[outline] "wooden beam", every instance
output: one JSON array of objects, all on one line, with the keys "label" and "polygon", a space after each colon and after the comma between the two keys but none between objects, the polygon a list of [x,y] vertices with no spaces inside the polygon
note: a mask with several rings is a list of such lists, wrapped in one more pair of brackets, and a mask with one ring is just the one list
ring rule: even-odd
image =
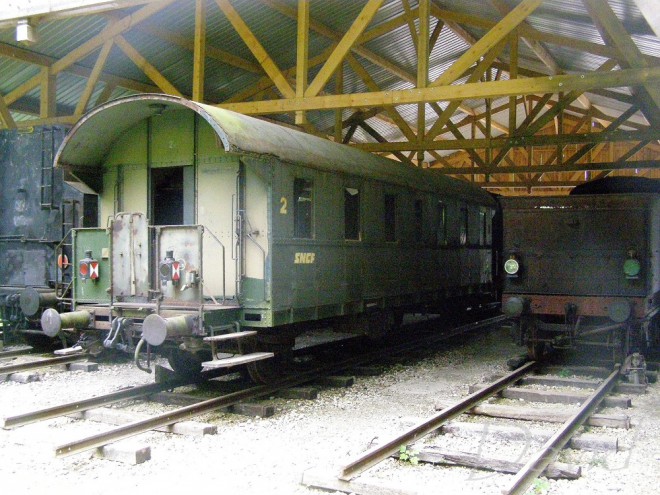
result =
[{"label": "wooden beam", "polygon": [[94,89],[102,72],[113,45],[113,41],[109,39],[102,47],[82,94],[74,111],[74,115],[80,116],[84,113],[86,109]]},{"label": "wooden beam", "polygon": [[[348,54],[347,60],[352,69],[363,81],[369,90],[375,92],[381,91],[376,83],[366,70],[357,60],[352,54]],[[408,140],[413,140],[417,139],[415,135],[408,124],[394,107],[389,106],[384,109]],[[364,118],[360,120],[362,122],[367,119]]]},{"label": "wooden beam", "polygon": [[342,62],[357,39],[365,30],[382,4],[384,0],[369,0],[356,19],[341,40],[334,51],[309,86],[305,92],[305,97],[312,97],[318,95],[321,90],[326,84],[340,63]]},{"label": "wooden beam", "polygon": [[18,20],[29,18],[36,19],[41,23],[57,19],[86,15],[97,15],[104,12],[138,6],[160,0],[78,0],[74,1],[58,2],[50,1],[4,2],[0,9],[0,28],[15,25]]},{"label": "wooden beam", "polygon": [[6,103],[4,97],[0,96],[0,116],[6,128],[11,129],[16,129],[16,123],[13,118]]},{"label": "wooden beam", "polygon": [[[510,47],[509,78],[512,80],[518,78],[519,42],[518,30],[516,28],[510,35]],[[509,135],[514,134],[517,125],[516,121],[517,117],[517,105],[516,96],[511,96],[509,99]]]},{"label": "wooden beam", "polygon": [[41,84],[40,99],[40,117],[43,119],[51,118],[56,116],[56,75],[52,73],[50,68],[44,67],[41,71]]},{"label": "wooden beam", "polygon": [[[376,65],[381,67],[400,78],[406,80],[410,80],[414,85],[414,79],[403,69],[390,60],[385,58],[362,46],[363,44],[368,42],[390,32],[406,23],[405,14],[396,17],[370,30],[363,33],[351,47],[352,51]],[[342,40],[343,34],[333,30],[318,22],[310,19],[310,29],[319,34],[338,43]],[[296,10],[278,0],[259,0],[264,4],[286,16],[292,19],[297,19],[297,15]]]},{"label": "wooden beam", "polygon": [[[418,60],[417,69],[417,88],[426,88],[428,84],[428,80],[430,43],[430,0],[419,0],[419,32],[417,46],[417,56]],[[426,103],[418,103],[418,109],[417,136],[418,142],[423,143],[425,139],[426,129]],[[424,151],[418,151],[417,164],[421,166],[424,159]]]},{"label": "wooden beam", "polygon": [[[52,75],[56,75],[91,53],[106,42],[119,34],[129,30],[141,22],[172,4],[176,0],[163,0],[146,6],[128,15],[104,28],[100,33],[76,48],[60,59],[54,62],[50,67],[50,71]],[[37,75],[13,90],[5,97],[8,105],[17,100],[38,86],[41,81],[41,75]]]},{"label": "wooden beam", "polygon": [[206,4],[206,0],[195,0],[195,21],[194,36],[193,67],[192,96],[193,101],[204,102],[205,65],[206,53],[206,19],[207,13]]},{"label": "wooden beam", "polygon": [[[205,51],[207,57],[218,61],[224,64],[239,68],[246,71],[258,74],[264,74],[263,68],[257,64],[232,54],[207,43]],[[174,45],[188,50],[194,53],[194,42],[188,38],[172,32],[166,31],[150,24],[136,28],[140,31],[157,37]]]},{"label": "wooden beam", "polygon": [[[309,0],[298,0],[297,38],[297,53],[296,76],[296,97],[300,98],[304,97],[308,82],[308,58],[309,36],[310,7]],[[307,121],[305,111],[296,112],[295,123],[299,125],[304,125]]]},{"label": "wooden beam", "polygon": [[629,69],[614,71],[607,73],[582,73],[547,77],[533,78],[442,86],[411,90],[400,90],[371,93],[356,93],[344,95],[334,95],[254,102],[222,104],[218,106],[246,114],[260,114],[285,113],[300,110],[326,110],[350,107],[368,107],[409,104],[436,101],[451,101],[475,98],[492,98],[534,94],[556,93],[575,90],[587,91],[591,88],[606,88],[637,85],[645,83],[651,84],[660,80],[660,67],[652,67],[644,69]]},{"label": "wooden beam", "polygon": [[[585,52],[607,58],[614,58],[620,54],[616,48],[576,38],[572,38],[547,31],[539,31],[529,26],[522,24],[519,27],[520,35],[530,39],[568,48],[573,50]],[[464,25],[473,26],[482,29],[490,29],[496,25],[495,21],[470,14],[466,14],[456,11],[444,10],[432,3],[432,14],[446,22],[451,21]],[[650,65],[660,63],[660,57],[649,55],[644,55],[644,57]]]},{"label": "wooden beam", "polygon": [[[616,47],[622,56],[618,58],[622,68],[644,68],[648,65],[642,54],[621,22],[611,8],[608,3],[601,0],[583,0],[603,39],[608,45]],[[641,107],[642,111],[650,123],[654,125],[660,125],[660,89],[657,85],[649,84],[645,84],[633,91],[640,99],[642,103]]]},{"label": "wooden beam", "polygon": [[426,142],[420,145],[415,142],[363,143],[354,145],[363,150],[373,152],[412,151],[425,150],[484,149],[489,147],[496,148],[520,148],[528,146],[534,147],[576,144],[624,141],[640,141],[660,139],[660,129],[650,128],[645,131],[619,131],[556,135],[542,135],[514,137],[497,137],[489,139],[462,139]]},{"label": "wooden beam", "polygon": [[[478,83],[485,71],[488,69],[504,47],[505,41],[501,41],[483,56],[481,61],[477,65],[468,78],[465,84],[471,84]],[[425,141],[431,141],[440,134],[445,125],[453,115],[461,103],[461,101],[452,101],[438,117],[429,130],[425,137]]]},{"label": "wooden beam", "polygon": [[95,101],[95,106],[97,106],[106,102],[111,98],[112,94],[116,88],[116,87],[110,84],[106,84],[106,85],[101,92],[97,98],[96,103]]},{"label": "wooden beam", "polygon": [[[50,67],[57,59],[53,57],[35,53],[25,49],[4,43],[0,43],[0,56],[6,57],[42,67]],[[155,86],[137,81],[106,73],[101,73],[99,80],[111,85],[118,86],[140,92],[155,92],[158,90]],[[89,78],[91,74],[92,70],[86,67],[77,64],[73,64],[64,71],[74,75],[85,78]]]},{"label": "wooden beam", "polygon": [[413,14],[410,4],[409,0],[400,0],[404,8],[404,12],[408,26],[409,31],[414,45],[416,50],[418,50],[418,37],[414,21],[417,16]]},{"label": "wooden beam", "polygon": [[280,92],[286,98],[295,98],[295,92],[289,84],[277,65],[268,54],[267,52],[228,0],[215,0],[216,4],[225,15],[246,45]]},{"label": "wooden beam", "polygon": [[519,4],[487,33],[474,44],[446,71],[433,82],[430,86],[441,86],[449,84],[461,77],[468,69],[484,55],[501,42],[505,37],[532,13],[535,9],[539,7],[543,0],[524,0]]},{"label": "wooden beam", "polygon": [[564,172],[599,171],[610,170],[647,169],[660,168],[660,160],[644,160],[632,161],[618,160],[615,162],[595,162],[575,163],[568,166],[556,165],[516,166],[502,166],[492,169],[483,170],[477,167],[432,167],[433,170],[450,175],[460,175],[483,174],[491,175],[504,174],[516,174]]},{"label": "wooden beam", "polygon": [[[387,142],[383,136],[381,135],[364,121],[362,121],[359,125],[370,135],[380,143]],[[404,153],[394,151],[393,154],[400,161],[404,163],[408,163],[409,165],[414,166],[414,164]]]},{"label": "wooden beam", "polygon": [[[540,41],[531,39],[526,37],[522,37],[523,42],[529,47],[549,70],[551,74],[561,74],[565,72],[559,65],[550,52],[544,47]],[[506,3],[502,0],[490,0],[494,6],[502,15],[506,15],[510,10]],[[581,95],[577,98],[585,108],[591,108],[591,101],[585,95]],[[530,27],[529,22],[525,21],[521,24],[524,26]]]},{"label": "wooden beam", "polygon": [[121,35],[117,35],[115,38],[115,43],[136,66],[142,70],[149,79],[150,79],[165,93],[177,96],[184,96],[151,64]]},{"label": "wooden beam", "polygon": [[[335,142],[340,143],[342,142],[343,124],[343,113],[341,109],[336,109],[335,112],[334,139]],[[344,73],[343,64],[341,64],[336,72],[336,79],[335,86],[336,94],[342,94],[344,89]]]}]

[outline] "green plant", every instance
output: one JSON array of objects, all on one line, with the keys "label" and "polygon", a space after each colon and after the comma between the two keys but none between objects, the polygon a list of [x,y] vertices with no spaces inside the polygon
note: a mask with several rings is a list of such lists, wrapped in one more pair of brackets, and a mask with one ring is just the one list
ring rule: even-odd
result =
[{"label": "green plant", "polygon": [[558,375],[563,378],[567,378],[571,376],[571,374],[570,370],[566,369],[563,369],[559,371]]},{"label": "green plant", "polygon": [[548,480],[543,478],[538,478],[526,493],[526,495],[541,495],[549,490],[550,484]]},{"label": "green plant", "polygon": [[417,465],[419,463],[419,459],[417,456],[418,452],[412,450],[408,450],[407,445],[401,445],[399,449],[399,460],[404,461],[402,462],[407,462],[413,465]]}]

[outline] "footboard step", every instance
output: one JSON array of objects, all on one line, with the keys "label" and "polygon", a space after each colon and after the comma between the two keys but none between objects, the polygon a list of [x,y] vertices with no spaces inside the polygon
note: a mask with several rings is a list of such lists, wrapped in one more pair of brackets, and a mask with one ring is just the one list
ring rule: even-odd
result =
[{"label": "footboard step", "polygon": [[257,331],[243,331],[241,332],[232,332],[224,334],[217,335],[205,337],[203,340],[209,342],[214,342],[231,340],[243,338],[245,337],[257,335]]},{"label": "footboard step", "polygon": [[213,369],[231,367],[274,357],[274,353],[266,352],[258,352],[249,354],[241,355],[230,358],[220,359],[202,363],[202,367],[205,369]]}]

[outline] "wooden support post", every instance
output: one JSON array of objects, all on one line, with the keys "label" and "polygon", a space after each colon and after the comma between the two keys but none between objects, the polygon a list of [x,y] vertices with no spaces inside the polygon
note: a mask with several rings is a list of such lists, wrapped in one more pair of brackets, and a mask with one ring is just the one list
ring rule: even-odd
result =
[{"label": "wooden support post", "polygon": [[[309,22],[309,0],[298,0],[297,40],[297,55],[296,78],[296,97],[303,98],[307,87],[308,69]],[[304,111],[297,111],[295,115],[295,123],[298,125],[303,125],[307,123],[306,115]]]},{"label": "wooden support post", "polygon": [[56,116],[56,75],[52,73],[51,69],[48,66],[41,69],[41,83],[40,106],[40,117],[43,119],[51,118]]},{"label": "wooden support post", "polygon": [[193,101],[204,102],[205,60],[206,56],[206,0],[196,0],[195,5],[195,20],[194,43],[193,75],[192,94]]},{"label": "wooden support post", "polygon": [[[430,0],[420,0],[419,5],[419,33],[417,45],[417,54],[418,58],[417,73],[417,88],[426,88],[428,84],[429,53],[430,19]],[[417,140],[420,144],[425,141],[426,127],[426,103],[418,103],[418,110]],[[417,165],[421,167],[424,160],[424,150],[419,150],[417,158]]]}]

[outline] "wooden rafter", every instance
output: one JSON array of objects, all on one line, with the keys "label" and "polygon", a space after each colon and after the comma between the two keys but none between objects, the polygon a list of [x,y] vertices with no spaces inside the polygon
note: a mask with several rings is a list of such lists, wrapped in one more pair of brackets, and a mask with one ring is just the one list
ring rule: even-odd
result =
[{"label": "wooden rafter", "polygon": [[285,98],[295,98],[295,92],[286,79],[273,59],[270,57],[265,49],[229,1],[230,0],[215,0],[216,4],[225,15],[241,38],[278,89]]},{"label": "wooden rafter", "polygon": [[115,43],[134,64],[139,68],[165,93],[178,96],[183,96],[174,85],[169,82],[166,78],[121,35],[117,35],[114,39]]},{"label": "wooden rafter", "polygon": [[[583,0],[603,39],[607,45],[615,47],[621,54],[618,58],[621,67],[644,68],[649,65],[619,19],[614,13],[608,3],[598,0]],[[632,90],[641,101],[641,108],[648,121],[654,125],[660,125],[660,90],[657,85],[649,84],[644,84]]]},{"label": "wooden rafter", "polygon": [[195,0],[195,20],[193,60],[192,100],[203,102],[204,98],[205,69],[206,61],[206,0]]},{"label": "wooden rafter", "polygon": [[13,118],[6,103],[4,97],[0,96],[0,116],[6,128],[12,129],[16,129],[16,123]]},{"label": "wooden rafter", "polygon": [[109,40],[103,45],[95,63],[94,67],[89,77],[84,90],[75,108],[74,115],[82,115],[87,107],[89,100],[102,72],[113,45],[113,41]]},{"label": "wooden rafter", "polygon": [[483,149],[488,147],[497,148],[517,148],[527,146],[551,146],[590,143],[597,143],[605,141],[632,141],[660,139],[660,129],[650,128],[645,131],[626,131],[620,130],[609,133],[594,133],[551,135],[541,135],[514,137],[502,137],[475,139],[432,141],[421,146],[416,143],[408,142],[370,143],[360,143],[354,145],[359,148],[371,152],[416,151],[421,149],[430,150]]},{"label": "wooden rafter", "polygon": [[342,38],[335,49],[314,79],[309,85],[305,92],[305,97],[312,97],[318,94],[328,81],[339,65],[343,60],[353,45],[369,24],[382,4],[384,0],[369,0],[351,26]]},{"label": "wooden rafter", "polygon": [[[304,97],[308,82],[308,59],[309,37],[309,16],[310,9],[309,0],[299,0],[298,5],[297,30],[297,53],[296,86],[296,97]],[[296,113],[296,124],[301,125],[307,122],[306,113],[301,111]]]},{"label": "wooden rafter", "polygon": [[[107,41],[120,34],[130,29],[141,22],[172,4],[176,0],[162,0],[162,1],[148,5],[131,14],[125,16],[116,22],[112,23],[98,34],[82,44],[70,52],[62,58],[54,62],[49,68],[51,74],[55,76],[103,45]],[[37,75],[19,86],[5,96],[6,103],[10,105],[41,84],[42,75]]]}]

